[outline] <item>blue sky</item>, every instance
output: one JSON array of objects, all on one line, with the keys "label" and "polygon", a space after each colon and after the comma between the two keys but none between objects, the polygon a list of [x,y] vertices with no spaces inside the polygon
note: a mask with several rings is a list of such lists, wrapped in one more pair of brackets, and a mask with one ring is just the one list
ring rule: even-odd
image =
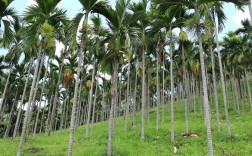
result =
[{"label": "blue sky", "polygon": [[[248,8],[246,6],[245,11],[246,12],[239,11],[231,4],[225,4],[224,7],[224,11],[227,17],[227,19],[225,23],[225,27],[223,31],[222,33],[221,31],[220,37],[224,37],[227,32],[236,30],[237,28],[241,26],[240,21],[246,18],[249,18]],[[81,5],[78,0],[62,0],[59,4],[58,8],[66,9],[68,17],[72,18],[73,17],[80,11],[81,7]],[[34,1],[32,0],[14,0],[10,6],[16,9],[19,15],[22,15],[23,11],[25,10],[26,6],[34,4]],[[0,49],[0,55],[6,54],[7,50]],[[109,0],[111,4],[114,4],[116,0]],[[134,1],[139,1],[137,0],[131,0]]]}]

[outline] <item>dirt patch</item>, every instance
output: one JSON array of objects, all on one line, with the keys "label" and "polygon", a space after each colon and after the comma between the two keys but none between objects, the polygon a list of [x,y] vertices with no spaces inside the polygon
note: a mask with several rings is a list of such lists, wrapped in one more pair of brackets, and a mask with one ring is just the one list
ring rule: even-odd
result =
[{"label": "dirt patch", "polygon": [[198,137],[198,134],[194,133],[182,133],[181,135],[184,137]]},{"label": "dirt patch", "polygon": [[39,152],[43,150],[43,148],[33,147],[31,147],[26,150],[26,151],[30,153],[35,153]]},{"label": "dirt patch", "polygon": [[225,120],[226,119],[225,116],[221,116],[220,115],[219,120]]}]

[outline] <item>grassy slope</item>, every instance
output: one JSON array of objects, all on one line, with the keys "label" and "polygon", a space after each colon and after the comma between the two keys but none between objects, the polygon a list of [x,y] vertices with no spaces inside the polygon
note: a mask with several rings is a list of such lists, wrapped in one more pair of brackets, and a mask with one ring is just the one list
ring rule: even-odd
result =
[{"label": "grassy slope", "polygon": [[[160,124],[159,132],[155,130],[155,122],[156,112],[154,109],[150,111],[150,119],[148,124],[147,122],[145,127],[146,133],[146,141],[140,141],[140,130],[141,126],[140,119],[140,114],[137,114],[138,121],[137,127],[133,129],[130,125],[128,132],[124,132],[124,125],[123,120],[117,122],[114,140],[113,141],[113,153],[117,156],[129,155],[136,156],[151,156],[155,155],[162,156],[173,155],[173,146],[170,142],[170,116],[166,105],[165,112],[165,120],[164,124]],[[213,135],[214,151],[215,155],[252,155],[252,134],[251,113],[246,111],[244,116],[238,115],[231,110],[230,111],[230,119],[232,135],[231,141],[226,139],[225,134],[225,121],[221,121],[221,133],[217,133],[216,130],[215,114],[212,113],[212,125]],[[196,120],[193,116],[193,112],[190,113],[189,122],[189,128],[190,132],[198,133],[199,138],[185,137],[180,136],[185,131],[184,113],[183,111],[180,112],[176,106],[175,113],[175,135],[176,145],[178,148],[176,155],[193,155],[198,156],[203,155],[207,155],[207,142],[206,133],[203,116],[198,111]],[[49,138],[46,134],[35,135],[34,139],[31,135],[29,138],[29,142],[24,146],[23,155],[28,156],[60,156],[67,155],[68,145],[69,129],[62,131],[53,132]],[[107,144],[107,122],[102,122],[94,125],[94,130],[89,137],[85,137],[85,127],[79,127],[75,135],[73,154],[75,156],[80,156],[105,155]],[[19,138],[14,140],[8,139],[0,139],[0,155],[9,156],[14,156],[19,142]],[[31,151],[30,148],[39,148],[39,151]],[[211,105],[213,113],[215,108]],[[223,115],[224,110],[221,110],[221,114]],[[179,145],[180,142],[183,145]]]}]

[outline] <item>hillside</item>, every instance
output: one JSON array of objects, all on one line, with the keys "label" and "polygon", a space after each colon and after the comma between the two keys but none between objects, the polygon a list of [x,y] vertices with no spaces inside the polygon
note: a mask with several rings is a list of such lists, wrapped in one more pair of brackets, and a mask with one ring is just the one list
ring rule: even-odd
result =
[{"label": "hillside", "polygon": [[[170,117],[168,111],[167,104],[165,107],[165,120],[163,124],[161,123],[158,131],[155,129],[156,113],[155,109],[150,110],[150,115],[149,122],[145,125],[146,137],[146,141],[140,141],[140,112],[137,116],[138,120],[136,128],[130,127],[126,133],[124,130],[124,126],[123,119],[117,120],[115,135],[113,142],[113,155],[119,156],[151,156],[155,155],[162,156],[172,155],[207,155],[207,142],[206,133],[203,116],[198,112],[194,120],[194,113],[190,111],[189,122],[189,131],[196,134],[196,137],[187,137],[181,136],[185,129],[184,111],[179,111],[176,102],[175,117],[175,137],[177,150],[176,154],[174,154],[173,146],[170,142]],[[215,114],[212,112],[212,130],[213,134],[214,154],[217,155],[252,155],[252,145],[251,147],[252,135],[251,112],[246,111],[244,116],[237,114],[230,109],[230,119],[232,135],[231,140],[227,140],[225,136],[225,121],[221,119],[221,133],[217,133],[215,118]],[[29,136],[29,140],[23,149],[23,155],[28,156],[62,156],[67,155],[68,148],[69,128],[68,130],[53,132],[49,138],[46,134],[41,134],[34,136],[36,137]],[[83,126],[79,127],[75,135],[73,154],[75,156],[93,156],[106,155],[107,141],[107,132],[108,126],[107,122],[95,123],[93,130],[89,137],[85,137],[85,127]],[[16,154],[17,147],[19,142],[19,137],[14,140],[8,139],[0,139],[0,155],[7,156],[17,155]],[[223,116],[223,110],[221,110],[221,116]],[[214,113],[214,107],[211,108]]]}]

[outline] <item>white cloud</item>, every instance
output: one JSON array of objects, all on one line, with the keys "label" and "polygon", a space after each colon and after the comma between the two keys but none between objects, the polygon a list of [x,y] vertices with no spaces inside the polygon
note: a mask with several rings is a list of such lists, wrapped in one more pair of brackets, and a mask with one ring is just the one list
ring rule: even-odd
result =
[{"label": "white cloud", "polygon": [[172,31],[173,34],[177,36],[179,36],[180,30],[180,28],[174,28]]},{"label": "white cloud", "polygon": [[245,19],[249,19],[250,17],[248,7],[246,7],[244,11],[244,12],[240,10],[236,10],[236,12],[233,18],[233,21],[238,25],[236,26],[241,26],[241,21]]},{"label": "white cloud", "polygon": [[60,56],[61,56],[61,52],[64,48],[65,47],[63,43],[56,40],[56,48],[55,55]]},{"label": "white cloud", "polygon": [[28,6],[35,5],[37,3],[33,0],[28,0],[27,5]]}]

